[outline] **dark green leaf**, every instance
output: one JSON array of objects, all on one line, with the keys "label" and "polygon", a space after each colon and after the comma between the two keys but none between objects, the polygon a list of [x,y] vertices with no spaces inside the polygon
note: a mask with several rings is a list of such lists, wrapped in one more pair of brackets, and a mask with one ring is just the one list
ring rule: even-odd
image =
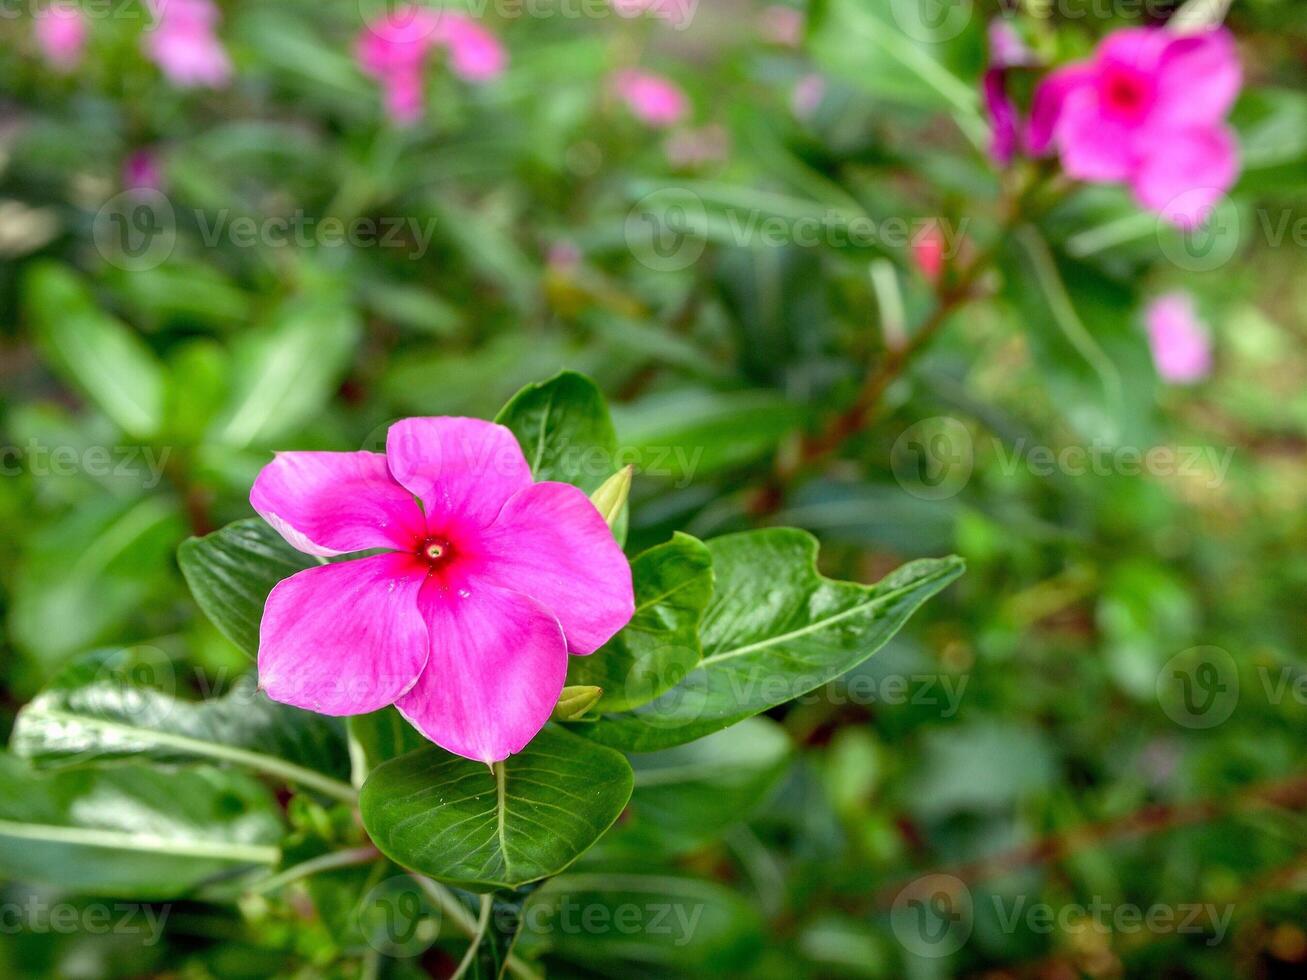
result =
[{"label": "dark green leaf", "polygon": [[700,660],[699,622],[713,592],[712,560],[706,545],[689,535],[677,533],[671,541],[650,549],[631,561],[637,609],[629,624],[594,655],[570,659],[568,677],[569,685],[593,685],[604,689],[597,710],[603,712],[625,711],[646,703],[680,682]]},{"label": "dark green leaf", "polygon": [[580,374],[564,371],[549,381],[526,386],[501,410],[495,420],[512,430],[522,447],[536,479],[571,483],[591,494],[615,471],[616,437],[604,398],[592,381]]},{"label": "dark green leaf", "polygon": [[179,564],[198,605],[225,636],[251,657],[257,656],[260,620],[268,594],[279,581],[315,564],[315,560],[295,550],[260,518],[237,521],[203,538],[191,538],[181,544],[178,553]]},{"label": "dark green leaf", "polygon": [[920,560],[903,566],[873,587],[825,579],[816,572],[817,540],[796,529],[778,528],[730,535],[707,542],[716,576],[715,594],[700,627],[704,658],[685,680],[655,700],[634,710],[575,727],[600,742],[629,751],[652,751],[692,741],[813,690],[867,659],[897,632],[920,605],[958,577],[964,568],[961,559]]},{"label": "dark green leaf", "polygon": [[378,847],[397,863],[445,882],[477,890],[514,887],[559,873],[594,843],[615,820],[630,797],[632,782],[631,766],[622,755],[566,732],[546,729],[520,753],[489,769],[486,765],[449,754],[433,746],[383,764],[370,774],[361,791],[360,807],[365,827]]}]

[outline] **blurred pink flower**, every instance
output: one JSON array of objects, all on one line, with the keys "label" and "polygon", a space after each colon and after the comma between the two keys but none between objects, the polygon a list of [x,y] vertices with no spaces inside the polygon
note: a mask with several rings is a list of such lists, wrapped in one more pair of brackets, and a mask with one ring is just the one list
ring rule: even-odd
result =
[{"label": "blurred pink flower", "polygon": [[449,52],[450,65],[455,74],[470,82],[487,82],[501,75],[507,63],[507,54],[501,42],[485,28],[461,13],[413,6],[401,6],[366,26],[356,42],[356,57],[362,69],[382,83],[387,114],[396,123],[409,124],[420,118],[423,110],[423,66],[430,51],[438,46]]},{"label": "blurred pink flower", "polygon": [[221,15],[213,0],[149,0],[157,24],[146,36],[144,44],[147,54],[173,83],[180,87],[222,87],[230,81],[232,70],[230,59],[215,31]]},{"label": "blurred pink flower", "polygon": [[1009,164],[1018,147],[1022,125],[1019,112],[1007,91],[1008,69],[1033,63],[1033,54],[1010,25],[1002,21],[993,21],[988,29],[989,66],[984,74],[982,83],[984,99],[992,130],[990,155],[1001,167]]},{"label": "blurred pink flower", "polygon": [[944,269],[945,257],[945,243],[944,238],[937,224],[933,221],[914,237],[911,245],[913,262],[926,280],[932,284],[938,281]]},{"label": "blurred pink flower", "polygon": [[805,23],[804,14],[798,9],[778,4],[765,7],[759,18],[759,30],[763,39],[770,43],[788,47],[798,47],[802,42]]},{"label": "blurred pink flower", "polygon": [[678,30],[687,27],[694,16],[697,0],[609,0],[611,6],[619,16],[630,19],[646,14],[665,21]]},{"label": "blurred pink flower", "polygon": [[56,3],[35,12],[34,33],[37,44],[46,60],[56,71],[69,72],[76,68],[83,56],[88,33],[85,16],[79,8],[65,3]]},{"label": "blurred pink flower", "polygon": [[157,156],[153,151],[146,149],[138,149],[129,155],[123,165],[122,182],[126,190],[146,190],[159,191],[162,187],[162,176]]},{"label": "blurred pink flower", "polygon": [[1145,317],[1147,330],[1154,361],[1159,375],[1165,381],[1178,384],[1189,384],[1202,380],[1211,372],[1212,354],[1208,330],[1196,313],[1192,297],[1186,293],[1176,292],[1158,297],[1148,306]]},{"label": "blurred pink flower", "polygon": [[801,77],[796,83],[792,91],[790,100],[791,108],[796,117],[806,119],[812,116],[820,105],[826,93],[826,83],[822,76],[816,73],[808,73]]},{"label": "blurred pink flower", "polygon": [[1223,29],[1183,36],[1158,27],[1118,30],[1103,41],[1092,59],[1057,70],[1040,84],[1032,111],[1030,145],[1033,153],[1055,148],[1065,171],[1074,178],[1096,182],[1127,182],[1142,206],[1161,213],[1181,227],[1197,226],[1233,184],[1240,170],[1236,140],[1224,120],[1242,85],[1242,72],[1232,35]]},{"label": "blurred pink flower", "polygon": [[615,90],[638,119],[653,127],[667,127],[677,124],[685,118],[689,110],[689,102],[683,90],[673,82],[656,74],[635,70],[625,70],[614,75],[613,84]]},{"label": "blurred pink flower", "polygon": [[628,623],[635,609],[630,567],[604,519],[583,491],[569,484],[535,481],[515,436],[504,426],[469,418],[436,417],[403,419],[389,428],[385,452],[283,452],[262,469],[251,491],[250,504],[291,546],[311,556],[328,557],[380,550],[368,556],[313,566],[282,581],[269,594],[260,625],[258,664],[259,686],[276,701],[328,715],[361,715],[392,704],[421,734],[450,752],[482,762],[496,762],[522,749],[548,721],[564,684],[570,654],[590,655]]}]

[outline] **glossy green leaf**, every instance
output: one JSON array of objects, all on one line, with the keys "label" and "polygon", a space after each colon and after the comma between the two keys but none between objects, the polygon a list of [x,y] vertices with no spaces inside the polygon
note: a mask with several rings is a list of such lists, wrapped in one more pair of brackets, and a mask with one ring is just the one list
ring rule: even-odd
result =
[{"label": "glossy green leaf", "polygon": [[616,819],[629,798],[632,786],[631,766],[622,755],[564,731],[545,729],[522,752],[493,767],[455,756],[433,746],[382,764],[370,774],[361,791],[360,808],[365,827],[378,847],[395,862],[442,881],[477,890],[513,887],[559,873],[595,842]]},{"label": "glossy green leaf", "polygon": [[548,381],[526,386],[501,410],[495,420],[511,429],[521,445],[536,479],[571,483],[592,494],[615,471],[616,437],[607,406],[601,393],[591,380],[574,372],[564,371]]},{"label": "glossy green leaf", "polygon": [[19,712],[11,738],[11,751],[41,767],[66,767],[116,760],[197,761],[248,769],[350,802],[353,798],[342,722],[271,701],[256,689],[254,677],[246,675],[222,698],[192,703],[172,696],[176,680],[171,662],[153,647],[97,652],[75,662],[59,674],[45,690]]},{"label": "glossy green leaf", "polygon": [[524,956],[545,951],[589,965],[604,964],[604,976],[740,977],[749,975],[749,968],[763,944],[762,925],[758,911],[745,898],[718,884],[673,874],[579,873],[563,875],[543,885],[526,905],[526,931],[518,947]]},{"label": "glossy green leaf", "polygon": [[394,707],[387,707],[378,711],[349,717],[345,720],[351,743],[351,751],[355,756],[354,765],[365,774],[387,761],[417,750],[428,748],[433,744],[403,718]]},{"label": "glossy green leaf", "polygon": [[568,677],[569,685],[593,685],[604,689],[597,710],[604,712],[624,711],[645,704],[682,681],[700,660],[699,623],[713,592],[712,560],[707,547],[691,535],[677,533],[672,540],[650,549],[632,560],[632,572],[637,608],[629,624],[594,655],[570,659]]},{"label": "glossy green leaf", "polygon": [[278,533],[259,518],[240,520],[201,538],[192,538],[182,543],[178,551],[178,561],[196,602],[224,635],[252,658],[257,655],[259,623],[268,594],[279,581],[315,564],[314,559],[291,548]]},{"label": "glossy green leaf", "polygon": [[707,542],[716,578],[715,593],[701,623],[702,661],[681,683],[647,705],[576,727],[598,741],[628,751],[653,751],[695,740],[814,690],[868,658],[896,633],[919,606],[958,577],[964,569],[961,559],[920,560],[904,565],[874,586],[823,579],[816,570],[817,542],[811,535],[795,529],[777,528],[730,535]]},{"label": "glossy green leaf", "polygon": [[156,356],[130,328],[101,310],[84,284],[70,270],[55,264],[43,264],[34,268],[26,279],[26,303],[39,342],[52,363],[124,431],[142,439],[157,433],[162,426],[165,394],[165,373]]},{"label": "glossy green leaf", "polygon": [[182,898],[207,881],[252,868],[274,866],[280,855],[276,846],[282,832],[277,803],[262,785],[243,774],[209,769],[170,771],[134,766],[69,771],[51,775],[35,774],[13,756],[0,755],[0,877],[75,889],[79,893],[150,899]]}]

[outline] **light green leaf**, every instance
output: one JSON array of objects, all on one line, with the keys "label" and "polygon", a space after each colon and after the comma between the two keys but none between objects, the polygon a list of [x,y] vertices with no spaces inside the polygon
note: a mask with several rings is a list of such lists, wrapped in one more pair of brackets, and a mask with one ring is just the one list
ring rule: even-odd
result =
[{"label": "light green leaf", "polygon": [[207,881],[245,869],[274,866],[280,857],[276,844],[282,833],[277,804],[265,788],[244,774],[204,769],[171,772],[136,766],[71,771],[50,775],[35,775],[14,757],[0,754],[0,877],[73,889],[80,893],[159,900],[185,897]]},{"label": "light green leaf", "polygon": [[198,605],[225,636],[251,657],[257,656],[260,620],[268,594],[279,581],[315,564],[314,559],[295,550],[260,518],[237,521],[203,538],[191,538],[183,542],[178,551],[178,561]]},{"label": "light green leaf", "polygon": [[153,353],[130,328],[100,310],[90,292],[72,271],[51,262],[34,267],[26,278],[26,302],[38,343],[53,365],[128,434],[145,439],[157,433],[163,424],[165,377],[163,367]]},{"label": "light green leaf", "polygon": [[616,438],[605,400],[593,382],[578,373],[565,371],[545,382],[528,385],[518,392],[498,414],[495,421],[508,427],[517,438],[537,480],[550,480],[571,483],[592,494],[615,470]]},{"label": "light green leaf", "polygon": [[689,535],[677,533],[671,541],[647,550],[631,562],[636,608],[630,623],[594,655],[569,659],[568,683],[572,685],[595,685],[604,690],[596,710],[607,712],[625,711],[646,703],[678,684],[696,665],[702,657],[697,628],[713,592],[712,561],[706,545]]},{"label": "light green leaf", "polygon": [[911,561],[874,586],[825,579],[816,572],[817,542],[811,535],[795,529],[777,528],[730,535],[707,542],[716,578],[715,592],[700,629],[704,659],[680,684],[635,711],[607,716],[597,722],[574,726],[597,741],[628,751],[649,752],[695,740],[812,691],[867,659],[897,632],[920,605],[956,579],[964,569],[959,558]]},{"label": "light green leaf", "polygon": [[475,890],[514,887],[561,872],[596,841],[616,819],[629,798],[632,785],[631,767],[622,755],[564,731],[546,729],[521,752],[488,770],[487,765],[449,754],[433,746],[382,764],[370,774],[361,791],[360,810],[366,829],[380,850],[397,863],[442,881]]},{"label": "light green leaf", "polygon": [[10,741],[11,751],[40,767],[67,767],[118,760],[199,761],[250,769],[352,803],[355,793],[345,779],[350,771],[341,721],[272,702],[256,689],[253,676],[243,677],[225,697],[197,703],[180,700],[169,693],[176,685],[171,662],[160,652],[148,647],[92,653],[68,666],[18,714]]}]

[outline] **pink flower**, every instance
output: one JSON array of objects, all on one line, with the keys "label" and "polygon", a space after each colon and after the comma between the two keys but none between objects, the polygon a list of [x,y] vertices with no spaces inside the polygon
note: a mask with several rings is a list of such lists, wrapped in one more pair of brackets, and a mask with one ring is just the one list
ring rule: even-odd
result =
[{"label": "pink flower", "polygon": [[612,8],[620,17],[631,19],[646,14],[665,21],[678,30],[689,26],[697,5],[697,0],[609,0]]},{"label": "pink flower", "polygon": [[232,65],[225,49],[214,32],[221,14],[212,0],[150,0],[157,23],[144,39],[146,53],[175,85],[182,87],[222,87],[231,80]]},{"label": "pink flower", "polygon": [[1210,373],[1212,365],[1212,351],[1207,329],[1197,316],[1192,298],[1188,294],[1176,292],[1160,296],[1149,305],[1145,317],[1149,340],[1158,374],[1165,381],[1178,384],[1189,384],[1202,380]]},{"label": "pink flower", "polygon": [[162,186],[162,176],[156,154],[152,150],[141,149],[133,152],[124,163],[122,174],[123,187],[128,190],[146,190],[159,191]]},{"label": "pink flower", "polygon": [[68,72],[76,68],[83,56],[88,33],[85,17],[79,8],[63,4],[54,4],[37,11],[35,15],[34,32],[36,41],[48,63],[57,71]]},{"label": "pink flower", "polygon": [[912,255],[914,263],[927,281],[933,283],[937,282],[944,268],[945,256],[945,243],[944,238],[937,224],[932,220],[912,241]]},{"label": "pink flower", "polygon": [[1001,21],[995,21],[990,24],[988,35],[990,65],[984,74],[982,84],[984,100],[991,124],[992,132],[990,155],[1001,167],[1011,162],[1019,143],[1022,125],[1019,113],[1007,91],[1007,79],[1010,68],[1032,64],[1035,57],[1011,26]]},{"label": "pink flower", "polygon": [[507,62],[507,52],[497,37],[465,15],[450,11],[438,11],[423,7],[402,6],[367,25],[356,43],[356,57],[363,70],[382,83],[387,114],[396,123],[409,124],[420,118],[423,110],[423,69],[426,58],[433,48],[442,47],[448,51],[452,71],[467,81],[480,83],[492,80],[502,74]]},{"label": "pink flower", "polygon": [[315,566],[277,584],[268,598],[260,629],[258,664],[261,686],[272,699],[328,715],[359,715],[393,704],[422,734],[450,752],[489,763],[521,750],[549,719],[564,683],[569,654],[591,654],[627,623],[635,610],[630,568],[602,516],[580,489],[562,483],[535,483],[514,435],[502,426],[475,419],[441,417],[404,419],[389,428],[385,455],[371,453],[281,452],[261,471],[251,492],[251,504],[293,547],[321,558],[380,548],[381,554]]},{"label": "pink flower", "polygon": [[759,22],[759,31],[764,40],[784,47],[797,47],[802,43],[805,21],[803,13],[796,8],[775,4],[763,9]]},{"label": "pink flower", "polygon": [[808,73],[801,77],[796,83],[792,91],[790,102],[793,113],[800,119],[808,119],[816,112],[825,96],[826,90],[826,83],[823,77],[816,73]]},{"label": "pink flower", "polygon": [[627,104],[633,114],[640,120],[653,127],[667,127],[680,123],[688,113],[689,103],[682,89],[673,82],[656,74],[635,70],[618,72],[613,81],[615,91]]},{"label": "pink flower", "polygon": [[1157,27],[1120,30],[1105,39],[1091,60],[1054,71],[1038,88],[1032,110],[1030,145],[1034,152],[1055,148],[1067,174],[1089,182],[1128,182],[1140,204],[1187,228],[1198,224],[1233,184],[1240,170],[1235,140],[1224,120],[1242,85],[1242,73],[1232,36],[1224,29],[1182,36]]}]

